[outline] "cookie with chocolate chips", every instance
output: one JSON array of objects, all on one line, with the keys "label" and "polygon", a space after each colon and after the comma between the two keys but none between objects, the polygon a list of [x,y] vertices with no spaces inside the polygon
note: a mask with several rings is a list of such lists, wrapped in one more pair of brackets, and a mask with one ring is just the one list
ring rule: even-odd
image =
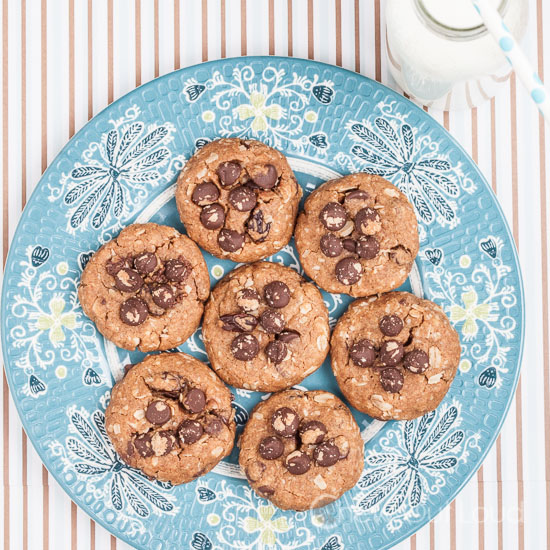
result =
[{"label": "cookie with chocolate chips", "polygon": [[321,365],[327,355],[329,335],[328,313],[319,290],[312,284],[307,282],[291,268],[268,262],[257,262],[238,268],[231,272],[216,285],[206,305],[202,331],[204,342],[212,367],[224,381],[236,387],[260,391],[278,391],[299,383]]},{"label": "cookie with chocolate chips", "polygon": [[144,352],[170,349],[183,343],[198,327],[209,292],[209,277],[207,267],[200,251],[194,242],[171,227],[148,223],[131,225],[122,230],[118,236],[104,245],[94,254],[83,271],[78,294],[83,310],[94,323],[101,334],[120,347],[131,350],[137,348]]},{"label": "cookie with chocolate chips", "polygon": [[240,439],[239,463],[253,489],[261,496],[268,499],[281,509],[304,510],[321,507],[339,498],[345,492],[353,487],[359,478],[363,468],[363,443],[359,429],[349,409],[333,394],[323,391],[302,391],[293,389],[277,393],[255,407]]},{"label": "cookie with chocolate chips", "polygon": [[146,357],[142,362],[133,366],[113,388],[110,401],[105,414],[107,433],[115,449],[127,464],[142,471],[151,478],[174,484],[187,483],[206,473],[231,452],[234,444],[235,429],[234,411],[231,405],[232,396],[220,379],[204,364],[191,356],[181,353],[166,353]]},{"label": "cookie with chocolate chips", "polygon": [[459,338],[442,309],[433,302],[419,298],[406,292],[390,292],[380,296],[355,300],[337,323],[331,339],[331,351],[332,367],[339,386],[350,403],[359,410],[382,420],[406,420],[416,418],[436,408],[447,392],[456,374],[461,352]]},{"label": "cookie with chocolate chips", "polygon": [[187,162],[178,179],[176,200],[181,219],[191,239],[213,255],[239,262],[252,262],[266,257],[278,251],[288,243],[291,237],[302,192],[286,159],[280,152],[258,141],[227,138],[209,143],[203,147]]},{"label": "cookie with chocolate chips", "polygon": [[324,290],[334,293],[346,293],[357,298],[391,290],[401,285],[407,278],[419,249],[417,223],[414,210],[404,194],[389,182],[378,176],[360,173],[327,182],[312,193],[305,202],[304,209],[298,217],[295,232],[295,240],[301,263],[307,275]]}]

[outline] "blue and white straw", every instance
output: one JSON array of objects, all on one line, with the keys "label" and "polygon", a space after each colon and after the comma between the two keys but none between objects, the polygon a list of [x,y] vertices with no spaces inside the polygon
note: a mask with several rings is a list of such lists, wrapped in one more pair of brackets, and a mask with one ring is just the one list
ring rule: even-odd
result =
[{"label": "blue and white straw", "polygon": [[529,92],[532,98],[548,124],[550,124],[550,94],[543,84],[540,78],[519,46],[517,42],[493,5],[490,4],[488,0],[471,0],[474,6],[480,15],[489,31],[497,42],[518,77]]}]

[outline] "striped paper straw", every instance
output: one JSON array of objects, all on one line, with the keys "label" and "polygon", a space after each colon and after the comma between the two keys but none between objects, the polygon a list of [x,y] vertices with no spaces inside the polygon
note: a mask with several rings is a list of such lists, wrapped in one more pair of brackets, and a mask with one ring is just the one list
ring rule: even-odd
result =
[{"label": "striped paper straw", "polygon": [[488,0],[472,0],[473,5],[479,13],[489,31],[497,42],[520,80],[530,93],[531,97],[535,103],[545,119],[546,123],[550,124],[550,95],[548,91],[544,86],[539,76],[532,66],[515,39],[495,8],[490,4]]}]

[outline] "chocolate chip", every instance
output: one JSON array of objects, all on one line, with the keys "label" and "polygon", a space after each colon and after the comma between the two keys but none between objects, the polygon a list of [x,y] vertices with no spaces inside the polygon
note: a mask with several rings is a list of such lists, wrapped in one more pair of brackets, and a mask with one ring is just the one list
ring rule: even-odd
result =
[{"label": "chocolate chip", "polygon": [[154,303],[158,306],[164,309],[168,309],[174,306],[176,302],[176,295],[174,291],[170,285],[166,284],[160,284],[151,288],[151,296]]},{"label": "chocolate chip", "polygon": [[121,304],[119,312],[119,316],[124,323],[131,326],[136,326],[144,323],[148,316],[149,312],[146,302],[140,298],[135,297],[131,297]]},{"label": "chocolate chip", "polygon": [[403,345],[395,340],[390,340],[383,343],[380,349],[380,353],[379,358],[383,365],[391,367],[396,366],[402,359],[404,354]]},{"label": "chocolate chip", "polygon": [[202,206],[217,201],[220,195],[219,189],[214,183],[210,182],[204,182],[195,187],[192,196],[192,202],[197,205]]},{"label": "chocolate chip", "polygon": [[346,203],[356,200],[368,200],[369,198],[369,194],[365,191],[359,189],[355,189],[346,194],[344,201]]},{"label": "chocolate chip", "polygon": [[169,421],[172,416],[172,412],[170,406],[165,402],[161,400],[155,400],[149,404],[146,410],[145,415],[146,419],[151,423],[157,425],[162,425]]},{"label": "chocolate chip", "polygon": [[106,264],[105,268],[108,274],[114,277],[119,270],[126,266],[126,261],[120,258],[115,258],[117,259],[110,259]]},{"label": "chocolate chip", "polygon": [[296,340],[300,338],[300,334],[296,331],[287,329],[288,330],[283,330],[278,336],[278,340],[286,344]]},{"label": "chocolate chip", "polygon": [[264,288],[264,298],[269,306],[275,308],[282,308],[289,304],[291,295],[290,290],[284,282],[277,280],[267,284]]},{"label": "chocolate chip", "polygon": [[355,365],[359,367],[364,368],[372,366],[375,360],[376,356],[375,350],[373,345],[368,339],[363,339],[354,343],[349,350],[349,354],[350,358]]},{"label": "chocolate chip", "polygon": [[274,364],[280,364],[285,358],[287,354],[287,349],[285,344],[279,340],[275,340],[267,344],[265,349],[265,353],[270,362]]},{"label": "chocolate chip", "polygon": [[383,316],[379,321],[379,327],[382,333],[387,336],[396,336],[400,333],[403,328],[403,320],[398,316],[393,314]]},{"label": "chocolate chip", "polygon": [[228,199],[229,203],[237,210],[243,212],[249,211],[253,209],[256,205],[257,201],[256,195],[253,190],[245,186],[239,186],[239,187],[232,189],[229,194]]},{"label": "chocolate chip", "polygon": [[206,229],[213,230],[218,229],[224,225],[225,219],[225,212],[222,206],[218,203],[212,203],[214,204],[209,204],[203,207],[200,214],[200,220],[202,224]]},{"label": "chocolate chip", "polygon": [[338,237],[331,233],[327,233],[321,237],[320,242],[320,249],[323,254],[328,257],[336,257],[340,255],[343,251],[343,247],[342,240]]},{"label": "chocolate chip", "polygon": [[135,437],[134,442],[134,446],[136,450],[141,457],[145,458],[155,455],[151,445],[152,433],[144,433],[146,434],[141,434]]},{"label": "chocolate chip", "polygon": [[397,393],[402,389],[404,382],[404,378],[402,373],[399,369],[395,368],[384,368],[380,373],[380,382],[385,391],[392,393]]},{"label": "chocolate chip", "polygon": [[129,268],[123,268],[118,271],[114,277],[115,284],[116,288],[124,292],[134,292],[140,289],[143,285],[143,280],[137,271]]},{"label": "chocolate chip", "polygon": [[257,339],[253,335],[245,333],[239,335],[234,338],[231,344],[231,351],[234,357],[241,361],[248,361],[256,357],[259,352],[259,344]]},{"label": "chocolate chip", "polygon": [[301,475],[306,473],[310,469],[311,465],[311,460],[307,454],[301,451],[297,450],[289,454],[285,459],[284,464],[287,469],[291,474],[296,475]]},{"label": "chocolate chip", "polygon": [[237,304],[243,311],[248,312],[253,312],[258,310],[260,304],[261,298],[259,294],[254,289],[248,288],[243,288],[238,291],[236,295],[236,300]]},{"label": "chocolate chip", "polygon": [[283,453],[284,449],[284,445],[282,441],[279,437],[275,436],[272,436],[262,439],[258,447],[258,451],[261,457],[267,460],[273,460],[279,458]]},{"label": "chocolate chip", "polygon": [[170,453],[170,452],[176,444],[176,438],[172,431],[163,430],[155,433],[152,438],[151,444],[153,451],[156,456],[164,456]]},{"label": "chocolate chip", "polygon": [[340,458],[340,451],[334,443],[328,441],[322,443],[315,448],[313,453],[313,457],[316,462],[319,466],[326,467],[332,466],[337,463]]},{"label": "chocolate chip", "polygon": [[356,247],[356,251],[358,255],[362,258],[367,259],[372,259],[376,257],[380,250],[380,247],[378,241],[375,237],[371,236],[362,236],[357,240]]},{"label": "chocolate chip", "polygon": [[356,214],[355,221],[355,226],[358,232],[367,235],[371,235],[375,233],[380,230],[380,219],[378,214],[373,208],[367,207],[362,209]]},{"label": "chocolate chip", "polygon": [[329,202],[324,206],[319,215],[319,219],[326,229],[333,231],[337,231],[343,228],[348,218],[347,212],[342,205],[336,202]]},{"label": "chocolate chip", "polygon": [[275,489],[269,486],[262,486],[257,488],[258,492],[259,492],[264,495],[269,496],[273,495],[275,493]]},{"label": "chocolate chip", "polygon": [[422,350],[418,349],[414,349],[406,354],[404,358],[404,365],[409,371],[413,373],[418,374],[425,372],[429,366],[429,359],[427,353]]},{"label": "chocolate chip", "polygon": [[219,165],[217,169],[217,174],[220,180],[221,185],[225,187],[231,185],[236,182],[239,177],[241,173],[241,166],[236,162],[230,162],[224,162]]},{"label": "chocolate chip", "polygon": [[187,394],[183,403],[184,407],[192,413],[196,414],[202,412],[205,406],[206,398],[204,392],[198,388],[191,388]]},{"label": "chocolate chip", "polygon": [[240,332],[251,332],[257,326],[258,322],[257,318],[252,315],[244,313],[238,314],[230,314],[221,316],[220,319],[223,324],[222,329],[227,331]]},{"label": "chocolate chip", "polygon": [[259,208],[252,212],[252,214],[246,223],[248,235],[256,242],[263,242],[267,237],[269,233],[272,223],[265,221],[263,211]]},{"label": "chocolate chip", "polygon": [[131,441],[129,441],[127,442],[127,446],[126,453],[128,457],[132,456],[134,451],[134,447]]},{"label": "chocolate chip", "polygon": [[153,272],[157,266],[158,262],[157,258],[155,254],[150,252],[145,252],[135,256],[133,260],[134,268],[139,272],[143,274],[147,274]]},{"label": "chocolate chip", "polygon": [[131,368],[135,366],[135,364],[126,364],[124,367],[124,377],[131,369]]},{"label": "chocolate chip", "polygon": [[271,424],[275,432],[282,437],[289,438],[287,437],[292,437],[297,433],[300,421],[296,412],[292,409],[288,407],[283,407],[276,410],[273,414],[271,420]]},{"label": "chocolate chip", "polygon": [[316,445],[322,442],[327,432],[326,426],[320,421],[313,420],[311,421],[305,421],[300,424],[299,431],[301,442],[306,445]]},{"label": "chocolate chip", "polygon": [[180,439],[183,444],[192,444],[196,442],[200,439],[203,434],[203,430],[202,426],[199,422],[195,420],[188,419],[183,421],[179,428],[178,433]]},{"label": "chocolate chip", "polygon": [[276,186],[278,178],[277,170],[274,165],[268,164],[263,168],[263,171],[254,174],[252,178],[254,184],[261,188],[266,190],[271,189]]},{"label": "chocolate chip", "polygon": [[265,331],[270,334],[279,334],[283,330],[285,325],[285,321],[283,315],[279,312],[275,310],[271,309],[267,309],[262,312],[260,319],[260,324]]},{"label": "chocolate chip", "polygon": [[347,239],[343,239],[342,244],[344,249],[350,252],[355,253],[356,251],[357,245],[355,240],[351,238],[345,238]]},{"label": "chocolate chip", "polygon": [[192,269],[192,266],[187,262],[183,260],[179,259],[171,259],[165,262],[165,275],[168,280],[175,282],[183,282],[188,276]]},{"label": "chocolate chip", "polygon": [[214,418],[209,421],[204,428],[206,433],[210,435],[214,435],[221,432],[223,428],[223,423],[220,419]]},{"label": "chocolate chip", "polygon": [[236,231],[229,229],[224,228],[219,232],[218,237],[218,243],[221,249],[227,252],[235,252],[243,247],[244,243],[244,236]]},{"label": "chocolate chip", "polygon": [[351,285],[356,283],[360,280],[362,273],[362,267],[360,262],[356,259],[352,257],[347,257],[337,262],[335,269],[335,274],[338,281],[345,285]]}]

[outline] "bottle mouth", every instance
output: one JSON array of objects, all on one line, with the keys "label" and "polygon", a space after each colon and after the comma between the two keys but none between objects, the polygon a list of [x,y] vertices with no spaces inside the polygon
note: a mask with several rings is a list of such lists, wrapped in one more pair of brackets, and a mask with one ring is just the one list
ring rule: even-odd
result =
[{"label": "bottle mouth", "polygon": [[[481,36],[487,34],[488,30],[486,26],[482,23],[469,27],[454,27],[445,24],[436,19],[433,15],[426,7],[424,0],[413,0],[418,14],[430,29],[445,37],[455,40],[470,40]],[[498,10],[502,18],[507,10],[510,0],[501,0]]]}]

